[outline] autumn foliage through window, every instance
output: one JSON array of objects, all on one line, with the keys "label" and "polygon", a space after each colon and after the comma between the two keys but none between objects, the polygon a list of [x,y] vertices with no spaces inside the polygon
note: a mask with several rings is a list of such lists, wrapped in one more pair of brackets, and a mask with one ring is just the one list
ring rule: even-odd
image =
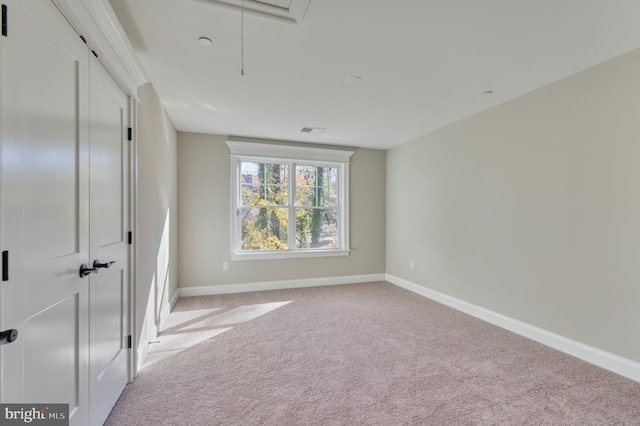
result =
[{"label": "autumn foliage through window", "polygon": [[338,256],[349,256],[349,203],[348,186],[349,168],[352,151],[314,147],[259,143],[235,140],[226,140],[230,150],[232,178],[231,186],[232,206],[231,260],[240,260]]},{"label": "autumn foliage through window", "polygon": [[271,162],[240,161],[240,189],[241,195],[240,218],[241,229],[240,246],[241,251],[256,250],[267,250],[271,251],[297,249],[339,249],[339,189],[340,169],[334,166]]}]

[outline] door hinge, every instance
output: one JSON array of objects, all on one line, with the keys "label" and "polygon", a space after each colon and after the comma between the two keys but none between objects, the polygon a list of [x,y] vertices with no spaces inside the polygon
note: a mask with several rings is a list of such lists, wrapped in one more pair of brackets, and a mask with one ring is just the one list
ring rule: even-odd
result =
[{"label": "door hinge", "polygon": [[129,231],[128,234],[128,244],[131,245],[132,243],[132,231]]},{"label": "door hinge", "polygon": [[132,335],[128,335],[127,338],[127,348],[130,349],[132,348]]},{"label": "door hinge", "polygon": [[127,131],[127,135],[128,141],[132,141],[132,129],[130,126]]},{"label": "door hinge", "polygon": [[9,252],[7,251],[3,251],[2,254],[2,281],[9,281]]},{"label": "door hinge", "polygon": [[2,12],[2,36],[8,36],[8,26],[7,22],[8,16],[7,18],[8,13],[6,5],[2,4],[1,8]]},{"label": "door hinge", "polygon": [[81,35],[79,36],[84,43],[87,44],[87,42],[85,38],[83,38],[85,37]]}]

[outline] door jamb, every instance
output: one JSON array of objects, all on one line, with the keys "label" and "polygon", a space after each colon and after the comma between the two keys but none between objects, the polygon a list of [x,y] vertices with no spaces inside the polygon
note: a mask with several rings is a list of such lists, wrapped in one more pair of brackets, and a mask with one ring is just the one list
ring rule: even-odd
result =
[{"label": "door jamb", "polygon": [[138,207],[137,203],[138,169],[137,146],[137,99],[129,96],[129,124],[128,126],[131,130],[131,139],[129,142],[129,159],[130,163],[129,168],[129,216],[129,224],[131,235],[129,254],[130,265],[129,272],[129,333],[131,337],[131,347],[129,350],[129,383],[132,383],[138,372],[138,342],[136,312],[136,290],[137,262],[138,258],[137,241],[138,217],[137,213]]}]

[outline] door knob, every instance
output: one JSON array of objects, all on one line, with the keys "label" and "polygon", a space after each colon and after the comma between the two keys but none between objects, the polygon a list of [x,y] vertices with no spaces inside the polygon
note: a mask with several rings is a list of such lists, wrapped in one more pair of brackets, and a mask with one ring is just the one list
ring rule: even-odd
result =
[{"label": "door knob", "polygon": [[100,261],[96,259],[93,263],[93,267],[96,269],[103,268],[108,268],[113,264],[117,262],[115,261],[111,261],[104,263],[100,263]]},{"label": "door knob", "polygon": [[4,331],[0,332],[0,344],[11,343],[18,339],[18,330],[14,329],[9,329]]},{"label": "door knob", "polygon": [[89,268],[86,264],[82,264],[80,267],[79,272],[80,277],[84,277],[90,274],[98,271],[98,269],[96,268]]}]

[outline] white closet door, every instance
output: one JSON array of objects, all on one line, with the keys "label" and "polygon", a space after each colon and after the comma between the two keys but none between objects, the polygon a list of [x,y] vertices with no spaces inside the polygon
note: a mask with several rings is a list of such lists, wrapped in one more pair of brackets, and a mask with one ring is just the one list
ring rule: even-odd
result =
[{"label": "white closet door", "polygon": [[99,272],[91,274],[89,291],[90,299],[89,311],[90,317],[90,376],[91,424],[100,425],[104,422],[127,382],[128,375],[127,350],[129,275],[127,234],[129,230],[129,150],[127,138],[128,116],[128,98],[93,57],[90,64],[90,256],[93,266],[100,268]]},{"label": "white closet door", "polygon": [[[127,235],[130,228],[129,195],[128,99],[49,0],[3,0],[9,12],[8,36],[0,38],[0,115],[2,151],[1,214],[0,242],[3,250],[9,252],[9,279],[0,283],[0,330],[15,328],[20,334],[15,342],[0,346],[0,401],[20,403],[70,403],[70,425],[82,426],[102,424],[124,388],[128,377],[129,249]],[[85,275],[80,273],[81,264],[94,271]]]},{"label": "white closet door", "polygon": [[8,11],[8,35],[1,37],[2,53],[0,74],[2,141],[1,236],[2,250],[9,251],[9,280],[1,283],[1,329],[15,328],[20,332],[16,342],[0,346],[2,371],[1,398],[3,402],[70,403],[70,425],[89,425],[88,382],[88,323],[89,279],[79,277],[79,266],[89,261],[89,192],[88,76],[89,52],[78,36],[49,0],[2,0]]}]

